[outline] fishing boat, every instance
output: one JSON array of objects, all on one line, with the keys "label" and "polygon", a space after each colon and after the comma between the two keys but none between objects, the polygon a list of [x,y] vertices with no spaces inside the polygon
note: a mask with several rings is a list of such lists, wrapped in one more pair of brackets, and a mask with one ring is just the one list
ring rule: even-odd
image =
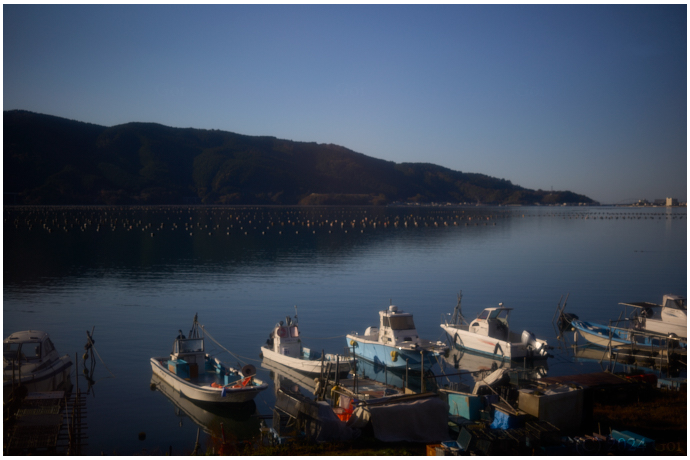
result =
[{"label": "fishing boat", "polygon": [[632,327],[637,330],[645,331],[667,335],[673,334],[678,337],[687,339],[687,303],[686,298],[675,295],[663,295],[662,304],[658,305],[650,302],[641,302],[621,303],[621,305],[632,307],[638,310],[632,316]]},{"label": "fishing boat", "polygon": [[394,305],[390,305],[388,309],[379,311],[380,322],[378,327],[368,327],[362,336],[355,332],[346,335],[346,340],[356,356],[386,367],[403,369],[407,368],[415,370],[428,369],[433,365],[432,359],[445,353],[449,349],[442,341],[434,342],[420,338],[414,323],[413,315],[400,310]]},{"label": "fishing boat", "polygon": [[639,331],[630,328],[605,325],[583,321],[578,319],[571,322],[571,327],[585,340],[595,345],[606,348],[627,348],[636,350],[657,351],[662,352],[666,350],[682,354],[686,353],[687,347],[687,341],[682,339],[671,337],[667,335],[644,331]]},{"label": "fishing boat", "polygon": [[320,374],[327,371],[331,375],[336,372],[340,374],[347,374],[351,367],[351,358],[345,356],[315,352],[303,346],[300,336],[297,313],[293,319],[287,316],[285,322],[281,321],[274,326],[267,341],[261,348],[261,353],[263,358],[293,369],[306,374]]},{"label": "fishing boat", "polygon": [[57,390],[71,383],[70,376],[72,361],[68,355],[59,356],[58,352],[46,332],[42,331],[29,330],[13,333],[3,341],[3,396],[8,397],[12,387],[20,384],[26,386],[29,392],[43,392]]},{"label": "fishing boat", "polygon": [[253,365],[246,365],[240,370],[225,366],[219,359],[208,356],[204,348],[204,334],[198,330],[204,326],[200,326],[195,315],[193,325],[188,338],[183,335],[181,329],[173,344],[173,349],[169,357],[154,357],[150,360],[153,372],[183,396],[194,401],[218,403],[241,403],[254,399],[258,393],[266,389],[268,385],[254,376],[256,371]]},{"label": "fishing boat", "polygon": [[491,356],[497,359],[513,360],[527,358],[536,359],[549,357],[548,346],[545,340],[535,338],[534,334],[526,330],[520,334],[510,330],[509,320],[512,309],[505,307],[500,302],[498,307],[486,308],[474,319],[468,323],[463,316],[461,308],[461,300],[461,293],[458,297],[458,302],[450,319],[439,326],[445,331],[455,347]]}]

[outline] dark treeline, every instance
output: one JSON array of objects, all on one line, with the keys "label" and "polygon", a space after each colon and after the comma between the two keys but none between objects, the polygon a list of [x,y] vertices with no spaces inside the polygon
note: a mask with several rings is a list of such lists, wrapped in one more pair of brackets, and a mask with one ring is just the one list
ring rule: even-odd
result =
[{"label": "dark treeline", "polygon": [[392,202],[514,204],[592,203],[588,197],[565,191],[558,192],[534,191],[514,185],[509,181],[475,173],[465,173],[426,163],[397,163],[376,159],[335,145],[297,142],[269,137],[256,137],[215,130],[172,128],[153,123],[129,123],[112,127],[106,127],[23,111],[4,111],[4,191],[6,204],[183,204],[384,205]]}]

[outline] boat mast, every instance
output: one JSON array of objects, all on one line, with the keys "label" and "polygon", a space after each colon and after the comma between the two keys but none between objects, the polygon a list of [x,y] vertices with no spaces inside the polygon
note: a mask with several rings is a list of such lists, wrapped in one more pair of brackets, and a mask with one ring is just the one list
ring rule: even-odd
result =
[{"label": "boat mast", "polygon": [[453,313],[451,317],[450,323],[457,325],[463,324],[467,324],[462,314],[461,307],[462,291],[460,291],[458,295],[458,300]]},{"label": "boat mast", "polygon": [[197,319],[198,319],[198,313],[195,313],[192,329],[190,330],[189,337],[190,339],[195,338],[200,338],[199,327]]}]

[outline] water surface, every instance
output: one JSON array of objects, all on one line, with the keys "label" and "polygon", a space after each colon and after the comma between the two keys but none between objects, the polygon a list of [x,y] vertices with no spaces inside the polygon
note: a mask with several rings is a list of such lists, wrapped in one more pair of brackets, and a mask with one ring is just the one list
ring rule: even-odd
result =
[{"label": "water surface", "polygon": [[[276,322],[297,311],[305,346],[341,353],[345,334],[377,323],[379,310],[393,303],[414,314],[421,337],[445,340],[439,327],[442,315],[453,310],[459,290],[463,292],[463,309],[469,317],[500,302],[515,309],[510,325],[517,330],[528,329],[556,345],[551,319],[559,300],[569,294],[567,309],[586,320],[604,322],[618,317],[621,301],[660,301],[665,293],[687,294],[687,218],[686,208],[530,207],[502,208],[228,208],[218,207],[116,208],[4,207],[3,336],[15,331],[38,328],[49,332],[59,351],[81,358],[87,330],[94,328],[99,361],[88,403],[89,453],[123,454],[164,452],[183,453],[193,450],[197,425],[160,392],[152,392],[149,357],[168,354],[178,330],[189,331],[195,313],[213,336],[245,362],[256,364],[260,377],[271,381],[271,375],[259,365],[259,348]],[[593,369],[557,353],[549,362],[549,375],[561,375]],[[272,414],[273,387],[255,400],[259,414]],[[239,359],[222,354],[218,356],[234,365]],[[213,353],[222,351],[208,342]]]}]

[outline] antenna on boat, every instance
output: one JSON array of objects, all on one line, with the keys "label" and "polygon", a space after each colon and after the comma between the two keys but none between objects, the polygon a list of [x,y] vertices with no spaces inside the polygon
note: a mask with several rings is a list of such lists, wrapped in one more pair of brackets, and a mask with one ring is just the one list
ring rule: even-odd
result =
[{"label": "antenna on boat", "polygon": [[297,307],[298,306],[294,305],[295,313],[295,317],[294,315],[295,320],[294,324],[297,325],[298,321]]}]

